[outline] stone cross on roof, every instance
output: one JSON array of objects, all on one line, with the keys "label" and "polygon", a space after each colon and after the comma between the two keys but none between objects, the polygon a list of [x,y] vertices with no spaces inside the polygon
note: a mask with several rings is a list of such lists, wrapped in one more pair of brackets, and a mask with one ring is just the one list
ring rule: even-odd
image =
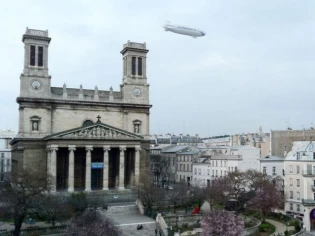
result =
[{"label": "stone cross on roof", "polygon": [[101,123],[100,118],[101,118],[99,114],[96,118],[98,119],[97,122],[97,123]]}]

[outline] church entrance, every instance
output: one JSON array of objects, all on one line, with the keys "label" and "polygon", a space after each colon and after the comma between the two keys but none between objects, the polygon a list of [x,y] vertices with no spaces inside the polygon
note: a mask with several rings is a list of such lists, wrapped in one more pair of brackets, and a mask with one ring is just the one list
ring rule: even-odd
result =
[{"label": "church entrance", "polygon": [[120,152],[119,148],[111,148],[111,150],[109,152],[109,165],[108,169],[109,169],[108,187],[110,188],[114,188],[119,186],[119,160]]},{"label": "church entrance", "polygon": [[313,209],[310,213],[310,229],[311,231],[315,231],[315,209]]},{"label": "church entrance", "polygon": [[68,156],[68,149],[66,148],[60,148],[57,158],[57,173],[56,186],[58,190],[66,190],[68,186],[68,165],[69,161]]},{"label": "church entrance", "polygon": [[91,187],[93,190],[97,190],[102,189],[103,185],[103,167],[104,169],[103,160],[103,149],[99,148],[95,148],[92,152],[91,165]]},{"label": "church entrance", "polygon": [[129,149],[126,151],[125,160],[125,187],[128,188],[132,188],[130,187],[134,185],[134,174],[135,166],[134,149]]}]

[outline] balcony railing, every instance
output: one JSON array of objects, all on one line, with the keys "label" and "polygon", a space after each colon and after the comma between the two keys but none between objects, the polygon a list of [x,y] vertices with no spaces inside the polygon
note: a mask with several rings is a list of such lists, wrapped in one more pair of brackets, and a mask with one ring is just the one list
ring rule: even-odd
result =
[{"label": "balcony railing", "polygon": [[315,206],[315,199],[302,199],[302,204],[304,205],[308,205]]},{"label": "balcony railing", "polygon": [[315,177],[315,171],[309,170],[304,170],[303,172],[303,176],[306,177]]}]

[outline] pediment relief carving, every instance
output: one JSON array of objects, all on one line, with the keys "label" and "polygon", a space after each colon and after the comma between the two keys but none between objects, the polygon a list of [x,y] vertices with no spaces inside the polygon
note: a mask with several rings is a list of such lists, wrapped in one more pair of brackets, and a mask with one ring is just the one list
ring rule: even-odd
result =
[{"label": "pediment relief carving", "polygon": [[98,126],[87,127],[67,132],[57,135],[53,135],[52,138],[79,138],[96,139],[94,138],[100,139],[98,138],[107,139],[140,139],[142,138],[137,135],[132,135],[131,133],[125,132],[121,130],[104,126],[100,125],[96,125]]}]

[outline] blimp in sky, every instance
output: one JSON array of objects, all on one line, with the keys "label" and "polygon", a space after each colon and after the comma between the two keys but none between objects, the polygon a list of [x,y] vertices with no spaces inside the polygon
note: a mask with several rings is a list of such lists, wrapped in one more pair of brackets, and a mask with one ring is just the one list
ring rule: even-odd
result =
[{"label": "blimp in sky", "polygon": [[190,36],[194,38],[199,37],[205,36],[207,34],[203,31],[195,28],[192,28],[184,26],[172,24],[168,22],[161,27],[163,27],[165,31],[170,31],[179,34]]}]

